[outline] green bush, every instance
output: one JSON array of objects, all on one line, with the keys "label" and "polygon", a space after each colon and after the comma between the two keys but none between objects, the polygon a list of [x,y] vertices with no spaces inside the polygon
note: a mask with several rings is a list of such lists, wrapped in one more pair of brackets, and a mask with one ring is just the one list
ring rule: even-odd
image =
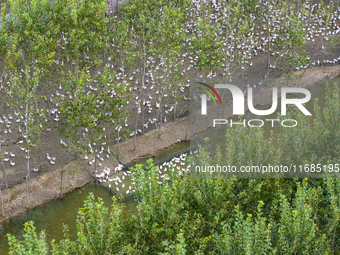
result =
[{"label": "green bush", "polygon": [[[138,205],[138,213],[126,219],[121,212],[122,206],[115,201],[110,213],[99,198],[97,202],[91,193],[83,207],[79,212],[77,224],[77,240],[71,240],[65,231],[65,237],[58,244],[52,241],[52,246],[47,245],[44,232],[37,234],[32,222],[26,223],[23,241],[19,241],[13,236],[9,236],[10,254],[175,254],[329,254],[340,250],[337,244],[339,219],[339,201],[340,181],[336,179],[328,179],[322,180],[324,189],[315,186],[306,179],[301,182],[290,180],[291,186],[296,186],[297,190],[291,197],[282,194],[280,190],[272,190],[274,197],[271,204],[270,210],[266,209],[267,204],[262,201],[258,201],[256,210],[244,207],[245,201],[233,187],[240,185],[241,180],[233,179],[200,179],[192,178],[188,175],[173,179],[172,183],[165,183],[160,187],[152,185],[153,181],[151,175],[156,173],[156,168],[151,163],[149,172],[145,176],[144,182],[151,177],[151,188],[142,188],[141,194],[145,195]],[[261,180],[255,186],[260,189]],[[249,197],[253,193],[249,190]]]},{"label": "green bush", "polygon": [[[122,213],[123,205],[114,198],[112,208],[108,209],[100,198],[96,201],[92,193],[79,211],[77,223],[77,240],[71,240],[66,227],[64,239],[57,243],[53,240],[51,245],[47,245],[44,232],[37,234],[32,222],[25,223],[25,233],[21,242],[9,234],[10,254],[190,254],[339,254],[340,180],[336,178],[314,179],[294,179],[274,178],[270,179],[220,178],[195,178],[184,172],[180,176],[176,170],[167,172],[168,181],[160,181],[158,169],[150,159],[147,166],[137,165],[131,170],[131,176],[134,181],[135,196],[138,200],[137,213],[128,217]],[[339,87],[335,86],[329,88],[324,109],[315,104],[314,121],[306,121],[303,116],[293,113],[294,117],[300,122],[297,128],[283,129],[280,135],[268,139],[260,129],[246,130],[237,128],[233,134],[227,133],[226,157],[222,157],[221,149],[217,149],[214,158],[202,146],[198,158],[204,164],[230,162],[230,164],[293,163],[309,162],[313,160],[323,163],[335,162],[339,161],[340,113]],[[280,148],[274,145],[280,143]]]}]

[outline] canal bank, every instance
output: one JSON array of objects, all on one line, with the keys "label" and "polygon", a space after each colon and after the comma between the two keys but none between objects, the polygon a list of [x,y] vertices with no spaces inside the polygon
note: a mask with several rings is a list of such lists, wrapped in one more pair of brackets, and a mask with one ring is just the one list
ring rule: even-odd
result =
[{"label": "canal bank", "polygon": [[[17,216],[35,208],[45,203],[60,197],[61,193],[65,194],[85,185],[90,182],[94,181],[93,174],[94,170],[92,166],[88,166],[91,159],[80,158],[77,160],[72,161],[65,166],[62,171],[58,169],[52,172],[43,173],[30,181],[29,188],[29,197],[28,206],[26,209],[26,184],[22,183],[3,192],[4,210],[3,216],[0,218],[0,222],[4,222],[10,218]],[[136,137],[136,145],[137,150],[134,150],[134,141],[130,140],[120,144],[119,149],[120,153],[119,160],[112,154],[109,159],[103,162],[101,168],[108,167],[113,169],[120,163],[127,165],[132,164],[144,158],[155,156],[173,145],[190,139],[188,130],[189,120],[188,116],[183,118],[178,119],[174,122],[163,124],[160,130],[153,130],[144,134],[145,135]],[[316,67],[308,69],[303,72],[296,73],[296,79],[290,81],[291,86],[306,87],[308,88],[325,79],[340,75],[340,66],[336,66]],[[255,101],[257,105],[266,105],[270,102],[267,100],[270,91],[267,87],[256,90],[256,97]],[[197,134],[207,129],[209,126],[200,126],[194,130],[190,130],[191,135]],[[111,148],[113,152],[117,151],[117,144]],[[301,79],[298,74],[302,74]]]}]

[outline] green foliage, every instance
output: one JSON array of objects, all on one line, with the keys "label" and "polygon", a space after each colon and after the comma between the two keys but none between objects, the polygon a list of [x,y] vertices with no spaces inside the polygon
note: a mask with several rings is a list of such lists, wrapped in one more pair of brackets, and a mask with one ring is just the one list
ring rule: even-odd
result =
[{"label": "green foliage", "polygon": [[48,250],[47,244],[45,240],[46,239],[46,235],[43,231],[38,235],[35,230],[35,228],[33,224],[33,222],[26,222],[25,225],[24,229],[25,233],[23,235],[24,241],[19,241],[13,236],[8,236],[10,248],[10,254],[24,254],[39,255],[48,254]]},{"label": "green foliage", "polygon": [[[72,142],[72,150],[78,153],[95,155],[97,151],[87,145],[111,140],[109,131],[112,124],[119,126],[123,121],[124,107],[131,94],[128,78],[137,80],[140,96],[137,102],[138,109],[146,97],[144,91],[147,74],[153,74],[155,86],[159,87],[159,104],[169,103],[162,95],[171,92],[174,106],[180,98],[179,88],[186,82],[185,72],[201,75],[217,71],[224,65],[227,71],[240,70],[249,59],[248,55],[234,49],[250,43],[254,50],[260,41],[253,35],[266,31],[263,36],[268,38],[276,34],[276,38],[262,47],[268,58],[268,65],[280,63],[280,69],[286,72],[305,66],[308,62],[304,49],[306,32],[300,16],[309,14],[305,4],[277,1],[273,10],[268,9],[261,0],[221,1],[220,13],[210,0],[192,8],[191,1],[149,0],[128,0],[115,16],[107,18],[103,14],[107,9],[105,0],[33,0],[8,0],[1,10],[0,29],[0,54],[6,96],[0,98],[14,107],[25,120],[26,151],[37,141],[45,123],[45,109],[36,106],[46,104],[47,93],[57,91],[64,94],[53,102],[58,104],[60,122],[56,126],[60,135]],[[272,179],[195,178],[184,172],[179,175],[176,169],[170,169],[162,182],[157,167],[150,160],[147,166],[137,165],[132,170],[133,187],[138,204],[137,213],[128,218],[123,215],[122,206],[114,199],[112,208],[107,208],[100,198],[97,202],[91,194],[79,212],[77,222],[77,238],[72,240],[66,227],[63,240],[46,244],[44,232],[37,234],[32,222],[26,223],[22,242],[9,234],[10,254],[244,254],[327,254],[339,252],[339,225],[340,181],[336,179],[312,179],[308,180]],[[340,159],[340,100],[338,87],[334,86],[327,95],[325,109],[315,103],[313,122],[296,112],[290,113],[299,123],[298,127],[280,130],[280,136],[267,135],[260,129],[236,128],[226,133],[227,143],[224,148],[218,148],[214,156],[202,146],[198,158],[201,164],[251,165],[268,164],[279,165],[312,163],[328,164]],[[325,27],[329,26],[333,6],[320,5],[319,11]],[[280,9],[282,17],[271,16],[271,12]],[[116,76],[115,70],[122,70],[121,76]]]},{"label": "green foliage", "polygon": [[[64,239],[57,244],[53,240],[51,249],[45,242],[43,233],[38,236],[31,226],[32,222],[27,224],[23,241],[17,241],[14,236],[9,236],[9,241],[11,248],[11,254],[25,254],[29,250],[34,254],[45,254],[48,250],[53,254],[190,254],[297,254],[316,252],[320,254],[330,254],[332,249],[338,250],[337,246],[331,246],[331,242],[337,239],[338,233],[334,237],[335,230],[338,226],[339,181],[334,179],[321,180],[325,189],[313,186],[314,181],[305,180],[301,183],[290,180],[288,184],[297,187],[292,198],[287,197],[278,189],[270,190],[274,195],[270,209],[265,209],[270,203],[258,200],[255,211],[241,205],[245,202],[234,187],[240,186],[242,182],[249,182],[253,180],[221,179],[202,179],[192,178],[186,174],[181,177],[171,179],[171,183],[164,183],[161,187],[157,183],[157,170],[150,161],[149,169],[143,174],[139,171],[140,165],[135,170],[136,186],[141,185],[136,192],[141,195],[137,213],[125,219],[116,200],[110,212],[100,199],[97,203],[91,194],[79,212],[77,223],[77,240],[70,240],[66,230]],[[327,201],[332,201],[329,205],[321,211],[321,204]],[[255,186],[261,186],[261,181],[255,181]],[[319,221],[327,221],[321,225]],[[248,190],[250,196],[253,190]],[[265,197],[263,193],[259,196]]]},{"label": "green foliage", "polygon": [[239,206],[236,206],[234,213],[236,217],[235,221],[235,225],[231,228],[229,224],[223,224],[223,229],[220,235],[216,233],[213,240],[216,246],[216,252],[220,253],[233,254],[266,254],[270,253],[271,249],[271,230],[272,226],[266,222],[266,218],[261,215],[263,215],[262,210],[264,203],[260,201],[257,209],[256,218],[251,214],[247,214],[246,218],[241,210],[240,212]]},{"label": "green foliage", "polygon": [[[175,169],[169,168],[164,179],[160,178],[159,170],[150,159],[145,166],[139,164],[131,169],[132,187],[135,191],[135,197],[138,202],[136,213],[127,218],[122,213],[122,206],[114,199],[113,207],[109,210],[100,199],[96,202],[92,193],[78,213],[76,240],[71,240],[66,229],[64,238],[58,244],[53,240],[50,247],[45,241],[44,233],[37,234],[31,223],[27,223],[22,241],[17,241],[14,236],[8,236],[12,254],[42,254],[49,252],[53,254],[237,254],[330,254],[339,252],[339,223],[340,183],[339,179],[281,179],[209,178],[198,178],[185,172],[179,172]],[[331,114],[339,109],[339,88],[333,88],[332,93],[327,93],[327,100],[322,111],[317,101],[314,108],[317,114],[313,122],[292,109],[288,111],[299,121],[299,127],[283,130],[277,138],[267,138],[261,129],[248,130],[236,129],[232,136],[227,131],[228,141],[226,148],[226,158],[222,157],[222,150],[218,147],[214,157],[201,145],[198,159],[201,163],[207,165],[226,160],[235,164],[258,164],[262,162],[271,163],[270,157],[278,164],[286,162],[306,162],[311,157],[322,162],[332,162],[339,159],[337,147],[332,151],[326,144],[330,137],[336,142],[339,137],[339,118],[333,118]],[[320,145],[328,154],[317,154]],[[280,142],[283,148],[276,146],[276,142]],[[192,163],[193,158],[188,158],[188,164]],[[231,149],[237,147],[238,153]],[[309,130],[310,125],[316,130]]]},{"label": "green foliage", "polygon": [[[293,119],[297,121],[298,125],[294,128],[290,128],[279,126],[277,132],[265,133],[264,129],[260,128],[243,127],[242,125],[236,125],[226,130],[226,144],[223,150],[225,153],[224,157],[220,156],[219,157],[209,161],[210,155],[201,158],[210,162],[202,162],[203,166],[208,163],[224,165],[231,165],[239,167],[243,165],[253,166],[266,165],[297,165],[314,163],[324,165],[336,162],[340,157],[339,151],[340,135],[339,129],[340,125],[339,121],[340,104],[339,95],[339,84],[335,83],[332,86],[328,84],[327,92],[325,98],[326,104],[321,107],[317,99],[314,102],[314,107],[313,118],[303,115],[298,108],[294,107],[289,108],[288,115],[284,118],[279,116],[280,121],[284,119]],[[241,118],[238,122],[242,122]],[[206,145],[205,149],[209,148]]]},{"label": "green foliage", "polygon": [[87,71],[70,73],[68,79],[64,81],[63,92],[69,96],[63,97],[58,101],[60,108],[60,117],[61,123],[58,130],[61,136],[71,140],[74,144],[73,151],[83,154],[87,154],[94,153],[88,145],[101,141],[106,141],[105,133],[105,127],[113,123],[120,120],[124,111],[122,108],[126,103],[130,96],[125,92],[128,88],[125,83],[121,84],[115,84],[114,78],[106,68],[103,73],[93,76]]}]

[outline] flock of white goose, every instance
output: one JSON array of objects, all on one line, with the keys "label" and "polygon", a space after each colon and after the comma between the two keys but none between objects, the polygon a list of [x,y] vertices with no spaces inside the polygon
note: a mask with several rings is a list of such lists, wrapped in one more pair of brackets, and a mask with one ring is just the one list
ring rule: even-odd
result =
[{"label": "flock of white goose", "polygon": [[[231,72],[236,68],[241,72],[245,72],[248,68],[252,68],[254,59],[261,54],[270,54],[273,60],[270,66],[271,70],[277,68],[275,60],[292,52],[288,44],[279,49],[274,47],[279,38],[290,36],[291,31],[281,29],[286,26],[293,26],[291,12],[282,13],[282,8],[269,1],[262,1],[267,10],[263,17],[260,31],[258,26],[259,22],[254,15],[249,17],[255,22],[249,22],[248,33],[241,38],[236,29],[228,30],[229,15],[223,1],[213,1],[213,12],[201,11],[202,5],[205,1],[192,0],[193,4],[187,11],[194,16],[207,15],[213,24],[221,24],[216,30],[215,35],[220,37],[223,42],[222,50],[227,58],[216,60],[222,65],[215,71],[201,73],[196,64],[200,52],[181,52],[174,63],[169,63],[160,55],[151,55],[147,57],[144,81],[143,85],[139,83],[139,68],[128,73],[123,67],[115,66],[112,59],[108,58],[106,66],[117,71],[116,82],[132,84],[129,91],[132,95],[126,107],[144,115],[145,122],[139,124],[137,129],[132,128],[129,137],[142,132],[141,128],[143,123],[145,129],[152,128],[157,123],[163,123],[171,119],[179,98],[188,100],[188,89],[190,82],[190,71],[194,70],[199,78],[212,78],[220,75],[231,78]],[[340,7],[334,8],[333,13],[325,23],[325,15],[319,11],[320,5],[307,2],[304,5],[306,12],[299,11],[297,17],[304,25],[305,36],[302,38],[308,42],[315,42],[315,50],[321,58],[310,60],[309,64],[296,66],[297,71],[311,66],[329,64],[334,65],[339,63],[340,57],[329,59],[323,59],[322,55],[327,53],[327,42],[340,32]],[[16,160],[23,157],[19,151],[23,152],[24,157],[30,157],[29,152],[24,145],[29,142],[25,131],[27,121],[26,116],[14,111],[10,113],[0,113],[0,153],[6,166],[16,166]],[[118,191],[125,187],[119,186],[127,175],[123,171],[123,176],[110,179],[111,174],[121,172],[122,166],[112,169],[105,167],[104,160],[110,157],[110,151],[105,142],[101,144],[89,144],[90,151],[98,158],[98,168],[97,178],[103,182],[108,181]],[[55,98],[71,97],[70,93],[65,93],[61,85],[48,97],[50,108],[46,110],[50,119],[46,118],[45,122],[53,122],[57,124],[60,120],[59,106]],[[186,167],[181,168],[182,157],[164,165],[159,166],[160,176],[160,183],[164,178],[164,172],[170,168],[179,170],[179,173],[186,171]],[[180,79],[177,87],[171,84],[161,85],[168,75],[173,75],[172,70],[181,62],[182,67],[179,73]],[[134,119],[127,116],[122,123],[114,123],[116,131],[135,126]],[[15,144],[12,151],[7,150],[5,140],[12,137],[14,133],[21,137]],[[197,30],[197,23],[194,19],[186,23],[185,32],[190,33]],[[46,160],[53,166],[56,162],[57,158],[47,153]],[[90,166],[95,163],[94,156],[84,156]],[[0,94],[13,92],[4,90],[4,83],[0,79]],[[190,47],[192,42],[189,37],[183,44],[183,48]],[[87,91],[96,93],[97,86],[89,86]],[[60,144],[67,147],[67,141],[60,139]],[[83,131],[83,137],[89,131],[86,127]],[[37,166],[32,166],[32,171],[38,171]],[[130,185],[125,193],[133,191]],[[55,62],[55,66],[67,64]],[[117,92],[111,91],[113,98]],[[22,105],[20,110],[24,110],[26,106]],[[97,100],[98,105],[103,103]],[[122,140],[122,136],[116,139]],[[242,20],[236,21],[241,24]],[[2,78],[6,80],[6,75]]]},{"label": "flock of white goose", "polygon": [[[130,175],[132,171],[128,170],[123,170],[123,165],[119,164],[116,168],[112,170],[106,167],[104,169],[101,173],[95,175],[99,183],[103,183],[108,186],[109,189],[115,191],[116,194],[120,194],[127,195],[134,192],[137,187],[134,177]],[[158,174],[157,177],[158,185],[161,185],[170,179],[168,172],[172,172],[171,177],[174,174],[181,175],[185,173],[189,173],[191,166],[186,161],[188,153],[181,153],[178,157],[174,157],[170,160],[166,161],[159,165],[156,165]],[[199,150],[194,150],[196,151],[190,152],[196,154]],[[148,184],[151,185],[151,180]]]}]

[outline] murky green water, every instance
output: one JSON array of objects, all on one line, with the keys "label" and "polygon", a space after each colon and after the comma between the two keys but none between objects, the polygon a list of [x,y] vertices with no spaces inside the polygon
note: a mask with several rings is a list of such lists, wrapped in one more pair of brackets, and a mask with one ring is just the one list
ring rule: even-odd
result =
[{"label": "murky green water", "polygon": [[[94,193],[95,197],[101,197],[106,205],[110,206],[112,202],[112,195],[104,186],[96,184],[89,184],[84,187],[66,195],[63,199],[56,200],[43,205],[23,215],[16,217],[5,222],[0,225],[0,254],[8,254],[8,248],[6,235],[7,233],[14,234],[19,240],[23,233],[23,224],[29,220],[33,220],[38,231],[46,230],[47,237],[48,241],[54,239],[57,241],[63,237],[63,224],[67,224],[69,227],[71,236],[76,237],[76,224],[77,212],[90,192]],[[155,159],[155,163],[163,162],[173,155],[188,150],[190,143],[182,143],[171,147],[159,154]],[[318,96],[321,106],[324,104],[325,92],[325,86],[316,86],[311,89],[312,99],[317,98]],[[128,214],[135,213],[136,203],[133,199],[129,199],[124,202],[126,206],[124,212]],[[208,131],[212,138],[216,138],[216,143],[222,145],[226,142],[220,137],[224,137],[223,134],[212,134],[215,132],[225,132],[217,129],[211,129]],[[130,184],[129,178],[125,177],[123,181],[125,188],[121,189],[117,193],[125,194],[127,188]],[[313,107],[312,100],[305,106],[312,112]],[[272,116],[267,116],[267,118],[276,118],[276,113]],[[340,83],[340,79],[339,77],[334,80]],[[140,163],[144,163],[147,161],[142,159]],[[105,185],[109,185],[111,183],[106,181]],[[252,118],[252,116],[248,116],[247,117]]]},{"label": "murky green water", "polygon": [[[55,200],[45,204],[18,217],[9,220],[0,225],[0,246],[1,254],[7,254],[7,250],[8,250],[6,234],[9,233],[14,234],[18,237],[22,236],[23,232],[23,224],[29,220],[33,220],[38,231],[45,229],[48,240],[56,239],[57,240],[62,237],[63,229],[63,223],[68,225],[72,236],[75,236],[76,232],[76,225],[77,211],[83,204],[84,199],[88,196],[89,192],[93,192],[96,197],[101,196],[107,205],[113,200],[105,188],[95,184],[90,184],[71,193],[65,195],[64,199]],[[132,206],[131,210],[133,210]]]},{"label": "murky green water", "polygon": [[[69,225],[69,228],[71,237],[76,238],[76,226],[77,212],[83,205],[84,200],[86,199],[90,192],[92,192],[96,198],[101,196],[106,206],[110,206],[112,203],[112,195],[104,185],[92,183],[65,195],[63,199],[58,199],[45,204],[20,216],[11,219],[1,224],[0,225],[0,255],[4,254],[8,254],[7,234],[10,233],[20,239],[24,232],[23,229],[23,224],[28,221],[33,220],[37,231],[45,230],[48,242],[54,239],[57,241],[63,237],[63,224]],[[175,144],[157,155],[154,160],[155,164],[168,160],[171,156],[189,149],[190,142],[185,143]],[[131,214],[135,212],[136,208],[136,203],[133,198],[125,200],[125,203],[124,213]],[[127,188],[130,184],[130,179],[127,177],[124,181]],[[147,159],[144,159],[137,163],[145,163]],[[125,194],[122,189],[119,193]],[[107,181],[106,185],[110,183]]]}]

